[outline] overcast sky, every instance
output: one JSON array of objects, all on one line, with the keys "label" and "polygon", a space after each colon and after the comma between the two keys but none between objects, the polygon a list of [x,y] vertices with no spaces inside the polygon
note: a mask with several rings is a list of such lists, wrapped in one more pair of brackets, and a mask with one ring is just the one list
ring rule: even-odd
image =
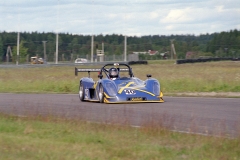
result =
[{"label": "overcast sky", "polygon": [[30,32],[34,31],[41,32],[58,32],[89,35],[92,34],[117,34],[142,36],[145,35],[159,35],[182,34],[194,34],[196,35],[210,33],[225,31],[229,31],[232,29],[240,29],[240,0],[0,0],[0,31],[22,31]]}]

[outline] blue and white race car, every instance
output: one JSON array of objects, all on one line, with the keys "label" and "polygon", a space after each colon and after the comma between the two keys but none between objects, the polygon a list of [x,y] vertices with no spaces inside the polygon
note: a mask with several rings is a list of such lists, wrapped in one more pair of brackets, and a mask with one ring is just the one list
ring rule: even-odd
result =
[{"label": "blue and white race car", "polygon": [[[75,75],[77,76],[79,72],[88,72],[89,77],[84,77],[80,79],[79,86],[79,97],[81,101],[90,101],[104,103],[130,103],[135,102],[133,103],[152,102],[164,102],[159,81],[157,79],[151,78],[151,75],[147,75],[147,79],[145,81],[141,80],[133,75],[132,69],[129,65],[122,63],[110,63],[105,65],[100,69],[85,69],[75,68]],[[90,72],[98,72],[98,81],[95,82],[90,76]],[[128,72],[128,76],[120,77],[121,73]]]}]

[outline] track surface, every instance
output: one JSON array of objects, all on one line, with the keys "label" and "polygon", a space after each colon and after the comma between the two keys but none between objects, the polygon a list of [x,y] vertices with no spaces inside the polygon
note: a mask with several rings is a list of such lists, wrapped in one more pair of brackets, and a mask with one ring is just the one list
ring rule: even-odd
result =
[{"label": "track surface", "polygon": [[82,120],[104,123],[110,123],[137,126],[163,126],[173,130],[184,132],[196,133],[200,134],[233,137],[240,136],[240,98],[211,98],[189,97],[164,97],[165,103],[149,103],[127,104],[104,104],[88,102],[80,102],[77,94],[0,94],[0,113],[22,116],[36,115],[47,116],[57,116],[65,118],[72,118]]}]

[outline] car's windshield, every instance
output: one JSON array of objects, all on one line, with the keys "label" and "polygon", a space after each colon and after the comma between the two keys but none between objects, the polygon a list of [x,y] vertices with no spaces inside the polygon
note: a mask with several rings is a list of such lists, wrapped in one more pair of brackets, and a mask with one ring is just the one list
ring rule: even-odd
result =
[{"label": "car's windshield", "polygon": [[137,78],[129,78],[124,80],[120,80],[122,79],[118,80],[118,88],[125,87],[127,86],[128,87],[143,86],[144,85],[144,81],[141,80]]}]

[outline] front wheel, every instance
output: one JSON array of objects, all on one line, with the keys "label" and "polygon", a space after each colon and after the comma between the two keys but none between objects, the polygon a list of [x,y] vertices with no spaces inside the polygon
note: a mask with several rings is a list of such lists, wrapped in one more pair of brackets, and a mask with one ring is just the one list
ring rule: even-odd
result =
[{"label": "front wheel", "polygon": [[104,102],[104,94],[103,87],[100,83],[99,88],[99,93],[98,94],[99,98],[99,102],[102,103]]},{"label": "front wheel", "polygon": [[79,99],[82,101],[84,101],[84,88],[82,82],[80,82],[79,89]]}]

